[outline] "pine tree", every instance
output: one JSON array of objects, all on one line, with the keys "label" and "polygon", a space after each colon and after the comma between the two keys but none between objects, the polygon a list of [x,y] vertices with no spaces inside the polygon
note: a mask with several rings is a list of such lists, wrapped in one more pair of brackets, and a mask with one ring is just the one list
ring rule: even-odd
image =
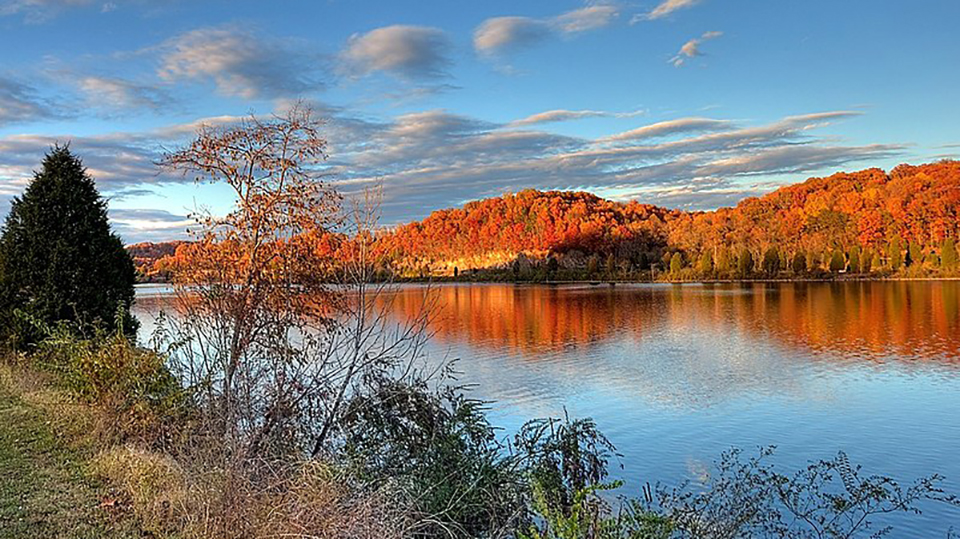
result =
[{"label": "pine tree", "polygon": [[709,250],[705,250],[701,255],[699,261],[699,265],[698,269],[702,276],[708,276],[712,275],[713,271],[713,258],[712,254]]},{"label": "pine tree", "polygon": [[829,270],[834,273],[839,272],[845,269],[846,265],[846,261],[842,252],[838,248],[832,252],[829,264]]},{"label": "pine tree", "polygon": [[683,266],[682,258],[681,253],[677,252],[672,255],[670,262],[670,272],[675,276],[679,275],[681,271]]},{"label": "pine tree", "polygon": [[953,238],[948,238],[944,240],[941,249],[941,265],[944,269],[949,271],[954,269],[957,267],[958,259],[958,254],[955,241]]},{"label": "pine tree", "polygon": [[134,299],[135,268],[119,237],[110,231],[105,202],[97,192],[94,181],[87,173],[80,159],[71,154],[68,147],[57,146],[50,151],[22,196],[14,199],[0,238],[0,330],[25,342],[35,342],[40,336],[35,328],[24,322],[17,310],[48,325],[67,320],[84,332],[100,325],[111,327],[119,320],[128,334],[135,334],[137,326],[129,311]]},{"label": "pine tree", "polygon": [[861,252],[859,246],[853,246],[849,251],[848,257],[849,271],[851,273],[859,273],[861,269]]},{"label": "pine tree", "polygon": [[776,246],[771,246],[766,250],[762,263],[763,271],[769,276],[774,276],[780,271],[780,255]]},{"label": "pine tree", "polygon": [[891,241],[888,247],[888,262],[889,268],[893,271],[899,270],[902,262],[902,245],[899,237],[894,237]]},{"label": "pine tree", "polygon": [[871,249],[865,249],[861,257],[860,272],[864,274],[869,274],[871,271],[875,263],[874,260],[880,261],[878,255]]},{"label": "pine tree", "polygon": [[799,251],[793,256],[792,267],[793,273],[798,275],[804,273],[807,268],[807,264],[806,255],[803,251]]},{"label": "pine tree", "polygon": [[730,250],[724,246],[719,250],[715,267],[717,273],[721,276],[725,276],[732,271],[734,264]]},{"label": "pine tree", "polygon": [[738,270],[740,277],[744,278],[748,277],[753,273],[754,267],[754,262],[752,254],[748,249],[743,249],[738,261]]},{"label": "pine tree", "polygon": [[905,259],[905,265],[910,266],[914,264],[922,264],[923,260],[923,256],[922,249],[919,243],[914,240],[909,242],[907,256]]}]

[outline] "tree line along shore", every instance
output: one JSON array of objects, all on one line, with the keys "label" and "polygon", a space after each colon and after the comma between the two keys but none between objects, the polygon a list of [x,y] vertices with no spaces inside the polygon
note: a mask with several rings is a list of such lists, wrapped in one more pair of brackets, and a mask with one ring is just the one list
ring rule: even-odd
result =
[{"label": "tree line along shore", "polygon": [[[735,207],[706,212],[686,212],[633,202],[609,201],[588,193],[526,191],[468,203],[462,208],[435,211],[423,220],[377,231],[369,246],[377,265],[374,276],[383,279],[425,280],[435,278],[489,281],[693,281],[766,279],[911,278],[957,277],[958,271],[957,239],[960,229],[960,162],[946,161],[917,166],[900,165],[888,173],[877,168],[810,179],[757,198],[746,199]],[[190,256],[191,242],[138,243],[127,247],[144,282],[168,282],[173,267]],[[316,249],[334,257],[353,248],[351,235],[329,231],[308,239]]]}]

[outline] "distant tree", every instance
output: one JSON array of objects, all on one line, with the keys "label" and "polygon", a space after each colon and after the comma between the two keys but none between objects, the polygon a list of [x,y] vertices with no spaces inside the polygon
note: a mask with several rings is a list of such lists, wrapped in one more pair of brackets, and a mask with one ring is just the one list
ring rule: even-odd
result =
[{"label": "distant tree", "polygon": [[874,256],[879,260],[878,255],[871,249],[866,249],[863,253],[861,257],[860,273],[867,274],[871,272],[873,264]]},{"label": "distant tree", "polygon": [[650,259],[649,255],[645,252],[641,252],[638,257],[637,264],[641,270],[645,270],[649,269],[650,265]]},{"label": "distant tree", "polygon": [[551,279],[555,278],[556,274],[559,269],[559,262],[555,256],[550,256],[547,261],[546,268],[548,274]]},{"label": "distant tree", "polygon": [[459,268],[455,266],[454,268],[453,275],[454,273],[454,278],[458,278],[459,274]]},{"label": "distant tree", "polygon": [[895,271],[899,270],[902,264],[902,244],[899,236],[895,236],[890,242],[888,246],[888,265],[890,270]]},{"label": "distant tree", "polygon": [[65,146],[56,146],[46,156],[41,167],[22,195],[14,199],[0,238],[0,293],[3,315],[1,331],[13,333],[25,342],[32,342],[40,337],[33,328],[18,324],[17,310],[47,324],[66,321],[74,323],[80,331],[103,325],[112,326],[118,318],[127,334],[134,335],[138,325],[129,310],[134,300],[135,269],[118,236],[111,231],[107,215],[107,206],[80,160]]},{"label": "distant tree", "polygon": [[905,265],[910,266],[914,264],[918,264],[923,262],[924,258],[921,245],[915,240],[910,240],[908,247],[907,255],[905,259]]},{"label": "distant tree", "polygon": [[617,270],[616,259],[613,253],[607,255],[605,262],[605,271],[608,278],[615,278]]},{"label": "distant tree", "polygon": [[718,274],[722,276],[728,275],[733,269],[735,265],[730,250],[725,246],[720,248],[717,259],[715,268]]},{"label": "distant tree", "polygon": [[850,273],[859,273],[861,269],[861,252],[859,246],[854,246],[849,250],[848,257],[848,265]]},{"label": "distant tree", "polygon": [[588,260],[586,269],[588,276],[593,277],[598,273],[599,269],[599,262],[596,256],[591,256]]},{"label": "distant tree", "polygon": [[674,276],[679,275],[683,267],[683,263],[681,253],[677,252],[672,255],[670,262],[670,271]]},{"label": "distant tree", "polygon": [[933,251],[929,251],[924,257],[923,261],[923,265],[928,268],[934,269],[940,267],[940,259],[938,255]]},{"label": "distant tree", "polygon": [[844,270],[846,266],[846,261],[843,253],[840,249],[835,249],[832,254],[830,259],[829,266],[829,270],[832,272],[839,272]]},{"label": "distant tree", "polygon": [[949,271],[953,270],[957,267],[958,259],[958,254],[954,238],[948,238],[943,241],[940,255],[941,261],[941,265],[944,269]]},{"label": "distant tree", "polygon": [[519,258],[515,258],[512,264],[512,272],[515,279],[517,279],[520,277],[521,269],[521,264]]},{"label": "distant tree", "polygon": [[712,275],[713,271],[713,258],[712,253],[708,250],[706,250],[701,254],[698,265],[698,269],[701,275],[706,276]]},{"label": "distant tree", "polygon": [[882,264],[881,256],[879,251],[874,251],[873,256],[868,267],[868,271],[869,271],[875,268],[881,268]]},{"label": "distant tree", "polygon": [[763,255],[762,266],[764,273],[770,276],[774,276],[780,271],[780,256],[779,251],[776,246],[770,246]]},{"label": "distant tree", "polygon": [[799,251],[794,254],[791,266],[791,268],[794,274],[801,274],[805,272],[807,267],[806,255],[803,251]]},{"label": "distant tree", "polygon": [[741,253],[738,260],[738,272],[740,277],[743,278],[749,277],[754,272],[754,260],[752,254],[749,249],[744,248]]}]

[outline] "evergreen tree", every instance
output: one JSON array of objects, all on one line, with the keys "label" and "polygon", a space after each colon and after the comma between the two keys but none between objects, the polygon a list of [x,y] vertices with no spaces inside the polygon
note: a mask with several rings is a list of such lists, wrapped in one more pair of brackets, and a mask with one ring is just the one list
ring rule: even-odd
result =
[{"label": "evergreen tree", "polygon": [[948,271],[953,270],[957,267],[958,259],[958,254],[955,241],[953,238],[948,238],[944,240],[941,249],[941,266]]},{"label": "evergreen tree", "polygon": [[709,250],[705,250],[700,256],[699,265],[698,269],[702,276],[710,276],[713,272],[713,258],[712,254]]},{"label": "evergreen tree", "polygon": [[682,258],[681,254],[678,252],[673,254],[670,260],[670,271],[674,276],[679,275],[682,269],[683,265]]},{"label": "evergreen tree", "polygon": [[78,329],[85,331],[97,326],[113,326],[119,317],[125,331],[134,335],[138,324],[128,311],[134,300],[135,268],[119,237],[110,231],[105,202],[99,195],[93,179],[88,175],[80,159],[71,154],[68,148],[56,146],[50,151],[22,196],[14,199],[0,238],[0,309],[2,316],[0,330],[15,335],[23,342],[32,342],[40,337],[35,329],[21,323],[17,311],[49,325],[62,321],[73,322]]},{"label": "evergreen tree", "polygon": [[848,256],[848,264],[850,273],[859,273],[861,269],[861,252],[859,246],[855,246],[850,249]]},{"label": "evergreen tree", "polygon": [[807,268],[807,264],[806,255],[803,251],[799,251],[793,256],[792,267],[793,273],[798,275],[804,273]]},{"label": "evergreen tree", "polygon": [[861,261],[860,272],[864,274],[869,274],[875,264],[874,259],[879,260],[879,256],[871,249],[865,249],[861,257]]},{"label": "evergreen tree", "polygon": [[725,276],[731,272],[734,266],[734,264],[730,250],[725,246],[720,248],[718,254],[715,268],[718,274],[722,276]]},{"label": "evergreen tree", "polygon": [[559,262],[555,256],[550,256],[548,259],[546,268],[549,276],[551,279],[555,278],[557,273],[559,269]]},{"label": "evergreen tree", "polygon": [[870,265],[866,271],[870,271],[874,268],[879,268],[882,266],[882,262],[879,251],[875,251],[871,260]]},{"label": "evergreen tree", "polygon": [[902,246],[900,238],[898,236],[893,238],[888,246],[888,262],[889,268],[893,271],[899,270],[902,263]]},{"label": "evergreen tree", "polygon": [[829,264],[829,270],[835,273],[844,270],[846,266],[846,261],[843,254],[841,250],[837,249],[832,252]]},{"label": "evergreen tree", "polygon": [[910,266],[913,264],[921,264],[923,261],[923,256],[922,249],[919,243],[914,240],[909,242],[909,246],[906,259],[905,260],[905,265]]},{"label": "evergreen tree", "polygon": [[741,278],[749,277],[753,273],[754,267],[754,262],[752,254],[748,249],[743,249],[738,261],[738,271]]},{"label": "evergreen tree", "polygon": [[770,276],[774,276],[780,271],[780,255],[776,246],[771,246],[766,251],[762,263],[763,271]]}]

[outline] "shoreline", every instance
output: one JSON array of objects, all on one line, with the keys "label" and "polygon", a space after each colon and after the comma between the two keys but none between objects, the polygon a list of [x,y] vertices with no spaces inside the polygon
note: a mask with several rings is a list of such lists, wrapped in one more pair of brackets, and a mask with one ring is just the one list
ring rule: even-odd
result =
[{"label": "shoreline", "polygon": [[[733,279],[675,280],[593,279],[571,280],[543,280],[471,279],[444,277],[422,278],[406,278],[394,280],[392,284],[490,284],[539,285],[554,286],[584,284],[595,286],[607,285],[614,286],[618,284],[628,285],[639,284],[699,284],[703,285],[749,283],[841,283],[864,282],[943,282],[960,281],[960,275],[949,277],[876,277],[804,278],[779,279],[775,278]],[[173,286],[170,281],[146,281],[136,283],[136,287],[163,286]],[[366,284],[379,284],[383,281],[372,281]]]}]

